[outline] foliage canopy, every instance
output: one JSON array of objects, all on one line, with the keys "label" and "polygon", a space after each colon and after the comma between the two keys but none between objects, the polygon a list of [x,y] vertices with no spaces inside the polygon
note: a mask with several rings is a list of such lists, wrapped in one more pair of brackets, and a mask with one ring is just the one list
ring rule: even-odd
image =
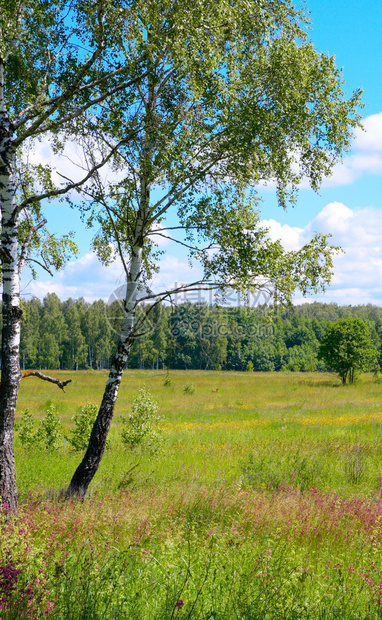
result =
[{"label": "foliage canopy", "polygon": [[[120,144],[114,164],[120,170],[118,182],[110,182],[97,174],[87,186],[84,210],[90,224],[98,224],[93,246],[106,263],[119,253],[128,279],[133,280],[135,270],[141,279],[150,279],[158,264],[158,248],[155,242],[164,237],[186,245],[192,258],[203,264],[203,285],[272,287],[282,299],[290,299],[296,287],[305,293],[324,287],[331,275],[333,248],[327,245],[327,236],[317,235],[299,251],[286,252],[280,243],[269,238],[268,231],[260,226],[258,185],[263,182],[276,184],[279,204],[283,207],[295,203],[299,184],[306,178],[315,191],[349,145],[353,129],[359,122],[360,91],[355,92],[347,101],[344,94],[342,76],[333,58],[317,52],[307,34],[308,16],[287,0],[265,3],[255,0],[234,3],[220,0],[212,5],[204,0],[195,3],[162,1],[132,3],[123,33],[121,53],[133,67],[139,65],[144,72],[142,79],[104,106],[96,124],[87,129],[88,158],[91,162],[96,146],[99,151],[116,143]],[[138,270],[131,265],[137,255],[142,256]],[[171,223],[164,222],[170,213]]]},{"label": "foliage canopy", "polygon": [[337,321],[329,327],[320,343],[318,355],[319,359],[321,359],[339,375],[345,385],[348,379],[350,383],[354,383],[357,373],[370,370],[377,365],[377,351],[372,339],[369,328],[366,322],[359,318],[346,318]]}]

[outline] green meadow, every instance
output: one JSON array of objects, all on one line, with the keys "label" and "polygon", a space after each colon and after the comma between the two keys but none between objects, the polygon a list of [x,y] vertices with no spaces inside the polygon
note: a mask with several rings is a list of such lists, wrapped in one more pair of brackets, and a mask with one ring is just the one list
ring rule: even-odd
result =
[{"label": "green meadow", "polygon": [[[53,403],[63,424],[63,443],[57,451],[23,448],[16,431],[15,440],[20,506],[18,517],[3,513],[0,554],[0,604],[4,618],[100,619],[105,618],[161,620],[180,619],[270,620],[274,618],[297,619],[382,619],[382,381],[368,374],[358,384],[344,387],[334,375],[319,373],[252,373],[204,371],[171,371],[166,382],[166,372],[129,370],[124,375],[107,451],[84,503],[59,499],[81,458],[65,439],[73,425],[73,417],[80,405],[100,401],[108,372],[55,372],[55,376],[73,379],[63,395],[56,386],[30,378],[22,380],[17,418],[25,408],[39,421]],[[156,456],[126,449],[121,442],[122,418],[128,414],[139,389],[145,385],[158,404],[164,445]]]},{"label": "green meadow", "polygon": [[[165,385],[166,372],[130,370],[124,375],[110,435],[111,448],[107,451],[90,493],[116,490],[126,470],[138,463],[139,474],[145,477],[149,472],[153,483],[174,485],[180,468],[193,468],[201,484],[214,484],[219,478],[231,483],[240,478],[245,462],[262,463],[254,474],[262,484],[268,485],[267,472],[278,471],[281,477],[305,462],[311,473],[311,485],[352,494],[356,482],[357,492],[367,493],[376,488],[382,470],[382,384],[372,376],[367,376],[355,386],[343,387],[335,376],[322,373],[255,373],[203,371],[174,371],[170,373],[170,385]],[[56,372],[55,377],[72,379],[64,394],[57,387],[34,378],[24,379],[20,392],[18,413],[27,408],[38,421],[52,403],[58,410],[65,432],[73,425],[72,418],[79,406],[89,402],[100,403],[108,372]],[[119,440],[121,416],[128,415],[133,399],[143,385],[147,388],[159,405],[165,442],[163,453],[153,461],[151,456],[126,451]],[[81,456],[73,453],[67,443],[56,453],[33,453],[23,450],[18,441],[16,432],[16,447],[19,489],[21,493],[49,489],[56,490],[68,483]],[[346,467],[348,459],[358,460],[360,472],[356,481]],[[195,391],[184,392],[187,385],[194,387]]]}]

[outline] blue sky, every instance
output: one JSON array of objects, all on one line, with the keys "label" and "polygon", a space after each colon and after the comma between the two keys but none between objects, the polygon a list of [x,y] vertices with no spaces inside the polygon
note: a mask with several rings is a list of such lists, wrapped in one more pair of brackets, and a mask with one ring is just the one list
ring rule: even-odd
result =
[{"label": "blue sky", "polygon": [[[382,37],[382,0],[368,0],[362,4],[355,0],[307,0],[306,5],[311,14],[312,21],[310,35],[318,50],[335,56],[337,66],[343,69],[347,95],[357,88],[363,88],[363,100],[367,107],[362,111],[366,132],[357,132],[351,152],[335,170],[333,176],[324,182],[319,195],[308,189],[301,189],[297,207],[284,212],[276,204],[275,192],[272,188],[262,192],[263,203],[262,217],[272,236],[280,238],[288,249],[295,249],[304,243],[314,231],[332,232],[334,243],[344,248],[345,253],[336,259],[334,280],[325,295],[320,295],[315,299],[342,304],[374,303],[382,306]],[[23,296],[35,295],[42,297],[49,291],[55,292],[63,299],[82,296],[90,301],[102,297],[106,299],[116,286],[123,282],[123,272],[118,262],[107,268],[100,265],[89,249],[92,234],[84,229],[78,214],[65,205],[51,205],[46,211],[51,229],[60,233],[74,230],[80,251],[79,259],[71,261],[63,271],[52,278],[42,273],[38,281],[32,283],[25,275],[23,286]],[[170,244],[162,246],[165,253],[158,281],[168,284],[193,278],[185,256]],[[297,295],[296,302],[305,301]]]}]

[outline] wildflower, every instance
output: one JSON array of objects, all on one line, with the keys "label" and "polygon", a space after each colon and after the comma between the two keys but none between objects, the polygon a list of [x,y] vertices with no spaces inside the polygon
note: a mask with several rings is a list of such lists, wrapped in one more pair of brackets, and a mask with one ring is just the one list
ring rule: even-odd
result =
[{"label": "wildflower", "polygon": [[180,609],[183,607],[184,603],[184,601],[182,600],[178,600],[176,603],[176,607]]},{"label": "wildflower", "polygon": [[14,562],[12,562],[5,566],[0,566],[0,610],[6,609],[14,591],[17,589],[18,579],[21,570],[15,568]]},{"label": "wildflower", "polygon": [[46,615],[55,608],[55,604],[49,601],[47,601],[46,604],[46,608],[43,613]]}]

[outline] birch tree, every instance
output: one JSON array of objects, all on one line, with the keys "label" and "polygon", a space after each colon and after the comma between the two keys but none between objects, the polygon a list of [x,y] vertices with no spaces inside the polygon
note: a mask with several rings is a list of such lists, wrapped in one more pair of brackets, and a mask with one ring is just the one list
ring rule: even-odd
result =
[{"label": "birch tree", "polygon": [[[3,289],[2,366],[0,389],[0,496],[13,512],[17,507],[17,495],[13,446],[13,430],[16,403],[21,377],[19,365],[20,323],[22,312],[20,304],[20,277],[26,261],[37,260],[42,267],[50,270],[50,263],[62,263],[62,254],[58,249],[56,240],[43,231],[46,223],[41,210],[43,201],[58,198],[79,187],[110,159],[112,151],[103,150],[77,180],[67,181],[62,170],[59,179],[53,175],[52,166],[38,164],[32,166],[27,157],[27,153],[35,141],[49,141],[53,150],[58,154],[62,149],[68,127],[73,135],[86,117],[91,118],[107,97],[132,85],[140,76],[139,49],[127,62],[119,60],[118,45],[114,32],[118,33],[121,26],[119,10],[129,5],[122,0],[117,4],[108,0],[79,1],[75,0],[0,0],[0,188],[1,234],[0,253]],[[124,28],[128,27],[127,12],[123,12]],[[40,259],[32,256],[32,249],[39,250]],[[58,387],[65,387],[57,380]]]},{"label": "birch tree", "polygon": [[[342,77],[332,57],[318,53],[306,35],[307,16],[288,0],[195,1],[150,0],[134,3],[134,29],[121,35],[126,59],[137,49],[143,50],[145,78],[128,97],[123,94],[98,116],[98,137],[108,149],[128,135],[135,136],[120,148],[118,164],[125,172],[125,178],[117,184],[106,183],[99,174],[84,190],[88,222],[101,227],[93,246],[105,263],[118,256],[125,270],[126,284],[120,338],[88,448],[66,492],[83,498],[102,458],[122,376],[132,344],[144,329],[142,317],[136,320],[138,302],[152,303],[143,314],[146,319],[153,306],[180,291],[232,288],[271,289],[276,299],[289,300],[298,287],[304,294],[324,288],[331,276],[333,251],[325,236],[317,235],[298,252],[285,252],[280,242],[271,242],[268,231],[259,227],[259,200],[255,190],[261,182],[276,183],[279,204],[283,207],[296,201],[298,187],[304,177],[316,191],[323,177],[328,174],[350,144],[351,130],[358,122],[359,91],[346,100],[342,87]],[[203,266],[203,277],[190,284],[152,294],[146,286],[158,266],[159,256],[155,240],[162,236],[187,246],[191,258]],[[94,144],[89,142],[89,162]],[[172,223],[165,220],[171,213]]]}]

